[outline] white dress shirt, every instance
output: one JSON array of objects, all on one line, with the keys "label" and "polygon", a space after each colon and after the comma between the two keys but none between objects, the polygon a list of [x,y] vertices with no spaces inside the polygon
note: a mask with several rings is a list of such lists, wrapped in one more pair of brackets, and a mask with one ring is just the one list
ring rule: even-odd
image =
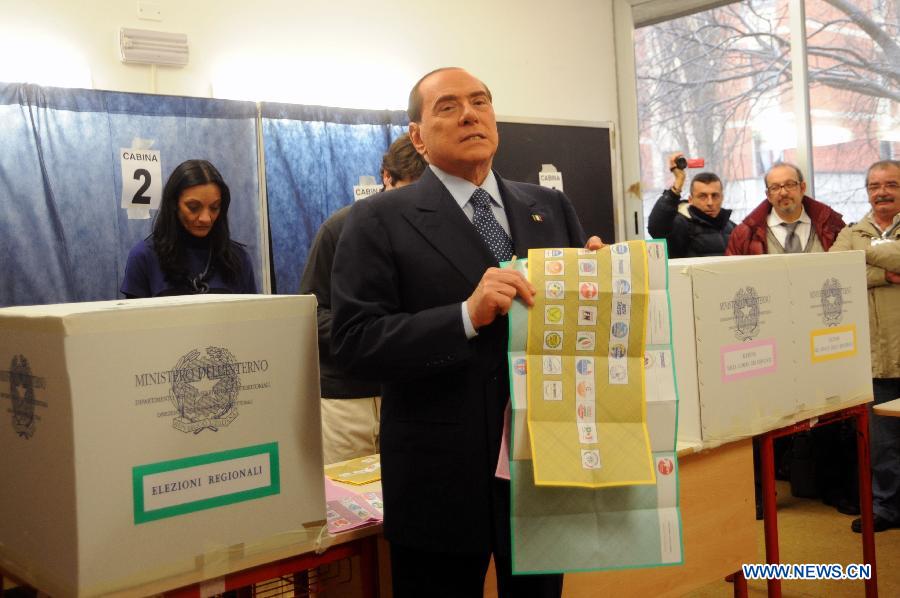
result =
[{"label": "white dress shirt", "polygon": [[[469,181],[447,173],[434,165],[428,165],[448,190],[471,223],[474,218],[474,208],[470,201],[472,195],[478,187]],[[508,220],[503,206],[502,199],[497,181],[493,171],[490,171],[480,187],[487,192],[491,199],[491,208],[494,216],[507,234],[511,236]],[[477,336],[477,332],[472,323],[467,307],[467,300],[461,303],[462,318],[466,336],[469,340]]]},{"label": "white dress shirt", "polygon": [[[775,237],[784,248],[788,232],[787,227],[779,226],[785,221],[772,209],[767,218],[767,225]],[[812,225],[811,220],[801,205],[801,212],[795,232],[804,252],[807,246]]]}]

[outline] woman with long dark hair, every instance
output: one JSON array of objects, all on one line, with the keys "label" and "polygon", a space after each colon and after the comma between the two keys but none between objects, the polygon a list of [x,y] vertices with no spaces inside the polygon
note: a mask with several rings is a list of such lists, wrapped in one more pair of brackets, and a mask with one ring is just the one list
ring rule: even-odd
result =
[{"label": "woman with long dark hair", "polygon": [[257,293],[255,277],[249,256],[241,244],[230,238],[227,215],[231,199],[229,189],[218,170],[207,160],[188,160],[178,165],[171,174],[164,188],[162,201],[150,235],[133,247],[129,254],[123,282],[120,291],[129,298],[208,293]]}]

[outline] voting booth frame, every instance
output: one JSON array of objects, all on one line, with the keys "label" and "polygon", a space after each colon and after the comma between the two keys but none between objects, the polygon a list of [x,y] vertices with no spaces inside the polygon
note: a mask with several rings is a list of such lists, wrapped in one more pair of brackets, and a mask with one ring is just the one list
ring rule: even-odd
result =
[{"label": "voting booth frame", "polygon": [[[877,596],[877,575],[873,520],[868,419],[868,406],[865,403],[830,412],[778,429],[767,432],[758,436],[760,440],[761,473],[766,557],[766,562],[772,564],[779,563],[779,555],[775,479],[775,462],[773,444],[775,439],[808,430],[814,427],[848,419],[853,420],[856,428],[860,507],[862,522],[862,534],[863,562],[871,566],[871,577],[864,581],[866,598],[873,598]],[[777,598],[781,596],[781,579],[771,579],[767,581],[768,596]],[[746,585],[744,581],[744,594],[738,594],[738,585],[736,582],[735,595],[746,596]]]},{"label": "voting booth frame", "polygon": [[[676,259],[669,262],[669,287],[673,310],[683,317],[672,318],[679,394],[679,439],[699,441],[706,449],[752,436],[761,444],[763,511],[767,563],[776,564],[779,560],[773,440],[823,424],[850,419],[856,426],[864,563],[871,565],[872,577],[865,582],[866,596],[877,596],[868,429],[868,404],[872,398],[867,289],[864,252],[852,252]],[[781,596],[781,580],[768,580],[769,596]],[[737,596],[746,591],[741,576],[735,576]]]}]

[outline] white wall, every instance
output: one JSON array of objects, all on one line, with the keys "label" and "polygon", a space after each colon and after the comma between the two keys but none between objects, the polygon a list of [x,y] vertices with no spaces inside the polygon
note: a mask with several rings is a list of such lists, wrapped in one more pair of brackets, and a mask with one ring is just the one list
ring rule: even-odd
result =
[{"label": "white wall", "polygon": [[[409,88],[421,74],[439,66],[454,65],[466,67],[492,87],[497,114],[513,117],[618,122],[614,52],[612,0],[558,0],[553,4],[537,0],[459,0],[449,3],[436,0],[385,0],[381,2],[358,0],[150,0],[162,8],[162,22],[138,20],[138,0],[0,0],[0,80],[29,78],[40,84],[71,84],[112,90],[179,95],[228,97],[350,107],[404,108]],[[155,82],[149,66],[119,63],[117,32],[121,26],[187,33],[190,46],[190,63],[185,69],[158,68]],[[61,69],[68,80],[47,80],[45,66]]]}]

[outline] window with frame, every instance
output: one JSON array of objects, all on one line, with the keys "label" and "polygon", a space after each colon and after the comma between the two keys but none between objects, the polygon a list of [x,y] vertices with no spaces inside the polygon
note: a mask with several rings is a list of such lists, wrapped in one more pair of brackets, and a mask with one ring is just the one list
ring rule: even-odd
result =
[{"label": "window with frame", "polygon": [[[777,161],[797,162],[799,154],[812,156],[813,183],[807,191],[844,214],[845,222],[855,222],[869,210],[864,187],[865,171],[874,160],[900,157],[900,36],[897,31],[900,2],[884,0],[805,0],[807,69],[792,63],[790,0],[747,0],[639,28],[634,35],[640,141],[641,183],[645,216],[673,179],[666,166],[669,153],[682,150],[688,157],[705,159],[704,170],[715,172],[724,180],[725,207],[732,210],[731,220],[738,222],[765,198],[763,178],[766,169]],[[798,124],[793,95],[794,76],[809,84],[812,146],[798,153]],[[688,170],[686,186],[699,170]]]}]

